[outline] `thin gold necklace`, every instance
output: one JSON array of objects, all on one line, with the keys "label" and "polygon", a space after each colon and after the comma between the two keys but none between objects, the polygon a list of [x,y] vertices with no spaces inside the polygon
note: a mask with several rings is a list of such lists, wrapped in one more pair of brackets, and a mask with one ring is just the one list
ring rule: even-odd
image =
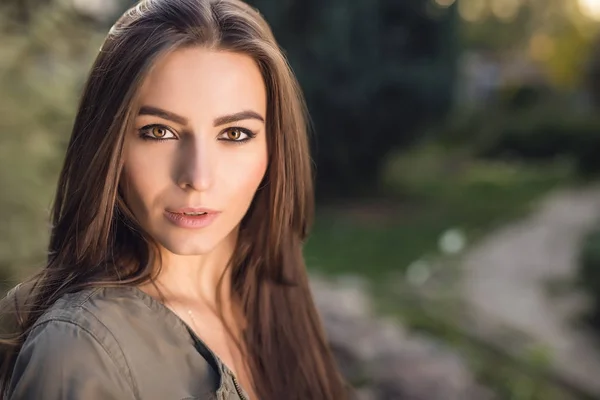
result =
[{"label": "thin gold necklace", "polygon": [[194,318],[193,313],[191,309],[188,309],[187,311],[190,318],[195,328],[197,328],[196,323]]}]

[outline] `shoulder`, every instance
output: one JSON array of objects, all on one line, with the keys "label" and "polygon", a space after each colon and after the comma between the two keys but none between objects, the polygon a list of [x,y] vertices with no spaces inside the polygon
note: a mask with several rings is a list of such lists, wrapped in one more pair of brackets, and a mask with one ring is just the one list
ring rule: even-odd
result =
[{"label": "shoulder", "polygon": [[[125,355],[128,349],[136,348],[140,351],[153,348],[158,341],[173,339],[179,341],[189,338],[182,323],[163,306],[149,296],[134,287],[119,286],[86,289],[65,295],[58,299],[35,323],[30,335],[49,334],[56,330],[57,326],[69,327],[84,332],[96,340],[115,358],[124,364],[126,359]],[[145,342],[148,346],[142,346]]]},{"label": "shoulder", "polygon": [[121,286],[119,287],[99,287],[87,289],[65,295],[58,300],[35,322],[34,326],[38,326],[53,322],[62,322],[71,323],[98,333],[105,331],[116,333],[130,329],[149,329],[148,324],[154,324],[157,318],[164,319],[165,307],[135,287]]},{"label": "shoulder", "polygon": [[122,287],[124,288],[91,288],[64,295],[51,306],[33,325],[30,336],[43,334],[47,335],[59,326],[85,332],[96,340],[112,354],[121,353],[118,337],[123,332],[134,329],[142,329],[144,326],[129,323],[131,315],[143,315],[145,310],[148,314],[148,308],[140,298],[135,295],[135,288]]},{"label": "shoulder", "polygon": [[214,362],[209,353],[194,340],[185,324],[172,312],[159,302],[139,289],[131,287],[109,287],[82,290],[62,297],[36,321],[24,347],[26,354],[37,347],[38,360],[44,359],[43,365],[66,364],[68,374],[79,375],[79,368],[83,369],[108,371],[112,375],[117,375],[131,387],[137,398],[182,398],[203,396],[207,393],[214,393],[219,386],[221,372],[219,364]]},{"label": "shoulder", "polygon": [[83,322],[91,318],[102,319],[107,317],[114,313],[123,314],[123,310],[131,309],[131,311],[148,309],[148,306],[138,294],[139,290],[135,288],[122,286],[124,287],[98,287],[85,289],[77,292],[65,294],[52,305],[38,320],[35,325],[43,324],[49,321],[53,321],[66,320]]},{"label": "shoulder", "polygon": [[19,354],[24,355],[33,355],[38,359],[47,361],[51,365],[69,365],[75,368],[70,356],[76,354],[83,359],[89,361],[83,367],[94,364],[94,360],[102,363],[106,368],[113,369],[132,383],[131,372],[123,351],[122,332],[127,332],[136,326],[126,323],[128,313],[135,313],[144,308],[143,303],[130,294],[131,290],[94,288],[64,295],[51,306],[33,325]]},{"label": "shoulder", "polygon": [[[58,399],[88,398],[93,399],[115,396],[126,399],[137,397],[135,384],[121,348],[110,329],[103,324],[96,313],[86,308],[86,304],[95,294],[96,290],[86,290],[80,292],[64,296],[51,307],[35,322],[17,356],[10,386],[11,399],[37,398]],[[68,388],[63,385],[67,379],[69,383]]]}]

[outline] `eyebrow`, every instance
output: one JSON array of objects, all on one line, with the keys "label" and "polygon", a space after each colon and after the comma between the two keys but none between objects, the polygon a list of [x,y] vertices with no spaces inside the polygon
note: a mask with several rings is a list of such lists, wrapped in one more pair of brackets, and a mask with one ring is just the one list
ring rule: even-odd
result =
[{"label": "eyebrow", "polygon": [[[189,121],[187,118],[160,108],[151,106],[142,106],[139,111],[139,115],[145,115],[156,116],[163,119],[169,120],[181,125],[187,125]],[[263,117],[257,112],[250,110],[245,110],[236,113],[222,116],[215,119],[213,123],[215,127],[247,119],[255,119],[264,123],[265,121]]]}]

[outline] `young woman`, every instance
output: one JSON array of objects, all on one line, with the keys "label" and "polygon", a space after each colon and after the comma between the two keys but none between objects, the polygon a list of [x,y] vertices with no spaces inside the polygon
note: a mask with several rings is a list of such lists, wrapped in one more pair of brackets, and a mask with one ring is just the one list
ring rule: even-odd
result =
[{"label": "young woman", "polygon": [[304,104],[299,87],[265,21],[255,10],[237,0],[145,0],[124,14],[112,28],[94,64],[79,107],[55,198],[47,266],[29,282],[18,287],[5,300],[4,311],[16,306],[16,328],[2,346],[2,396],[7,399],[145,399],[344,399],[347,393],[329,349],[309,289],[302,251],[313,209],[311,162],[308,150]]}]

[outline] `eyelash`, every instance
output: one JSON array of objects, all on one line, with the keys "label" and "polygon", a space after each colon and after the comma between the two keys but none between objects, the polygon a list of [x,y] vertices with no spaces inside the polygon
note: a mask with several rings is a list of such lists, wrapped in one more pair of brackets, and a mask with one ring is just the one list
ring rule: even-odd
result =
[{"label": "eyelash", "polygon": [[[154,128],[160,128],[164,129],[168,131],[175,137],[174,130],[165,125],[157,124],[150,124],[152,125],[147,125],[139,129],[139,135],[142,140],[153,141],[162,141],[173,140],[176,138],[159,138],[151,136],[148,132]],[[238,130],[246,135],[247,137],[243,139],[238,140],[224,139],[219,139],[217,140],[229,142],[237,144],[242,144],[256,137],[256,133],[248,129],[240,127],[231,127],[222,131],[220,135],[230,130]]]}]

